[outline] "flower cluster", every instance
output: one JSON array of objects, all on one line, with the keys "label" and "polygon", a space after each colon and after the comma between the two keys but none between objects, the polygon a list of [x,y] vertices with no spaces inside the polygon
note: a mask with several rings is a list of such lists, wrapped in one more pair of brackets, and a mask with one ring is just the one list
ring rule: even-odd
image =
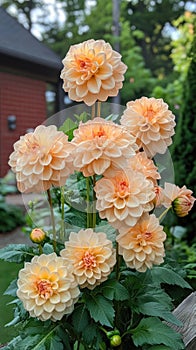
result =
[{"label": "flower cluster", "polygon": [[[19,191],[24,193],[49,191],[52,186],[57,187],[64,186],[67,179],[75,171],[88,180],[86,187],[87,197],[86,213],[87,225],[79,230],[72,230],[64,248],[57,253],[36,255],[19,273],[17,294],[32,317],[36,317],[43,321],[49,319],[56,321],[73,311],[74,305],[85,288],[92,290],[108,279],[114,269],[119,269],[119,256],[121,254],[127,267],[142,272],[162,263],[165,254],[164,247],[166,235],[156,216],[152,213],[155,207],[164,206],[168,211],[171,207],[177,215],[182,217],[188,214],[195,201],[191,191],[184,186],[180,188],[174,184],[166,183],[164,188],[158,185],[161,176],[153,158],[158,153],[163,154],[171,143],[175,125],[174,116],[162,99],[142,97],[134,101],[128,102],[123,114],[120,118],[120,124],[99,115],[86,122],[81,121],[73,133],[73,138],[70,142],[63,131],[58,131],[56,126],[38,126],[35,131],[23,136],[14,144],[14,152],[10,155],[9,164],[15,174]],[[102,40],[89,40],[84,43],[72,46],[63,61],[64,67],[61,74],[64,89],[74,101],[82,101],[91,106],[97,101],[104,101],[111,96],[116,96],[121,87],[126,67],[121,61],[121,56]],[[101,229],[95,230],[97,221],[104,223],[106,219],[115,234],[112,241]],[[42,238],[45,239],[45,232],[35,227],[31,235],[32,241],[42,246]],[[89,202],[91,197],[94,201],[90,209]]]}]

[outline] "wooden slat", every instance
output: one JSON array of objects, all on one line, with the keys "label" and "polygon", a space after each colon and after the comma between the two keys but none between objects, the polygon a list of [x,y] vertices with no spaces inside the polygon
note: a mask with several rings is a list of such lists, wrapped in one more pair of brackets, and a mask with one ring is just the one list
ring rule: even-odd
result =
[{"label": "wooden slat", "polygon": [[196,292],[193,292],[185,299],[183,301],[173,312],[177,319],[181,321],[184,325],[182,327],[178,327],[173,325],[169,325],[182,335],[184,343],[186,347],[186,350],[196,350]]}]

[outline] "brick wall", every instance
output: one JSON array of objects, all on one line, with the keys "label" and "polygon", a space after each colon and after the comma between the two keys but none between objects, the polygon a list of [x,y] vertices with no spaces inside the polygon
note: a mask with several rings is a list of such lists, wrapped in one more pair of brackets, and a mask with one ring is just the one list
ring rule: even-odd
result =
[{"label": "brick wall", "polygon": [[[45,82],[23,76],[0,72],[0,177],[4,177],[10,167],[7,164],[10,153],[13,151],[13,143],[18,140],[20,136],[25,134],[29,128],[35,128],[37,125],[42,124],[46,117],[46,105],[45,96],[46,84]],[[8,129],[7,117],[10,115],[16,115],[16,129],[13,131]]]}]

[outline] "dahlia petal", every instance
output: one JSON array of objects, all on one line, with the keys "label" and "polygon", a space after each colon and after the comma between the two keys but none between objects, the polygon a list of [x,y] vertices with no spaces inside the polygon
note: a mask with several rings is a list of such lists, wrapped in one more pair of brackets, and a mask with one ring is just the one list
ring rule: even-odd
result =
[{"label": "dahlia petal", "polygon": [[96,77],[92,77],[87,83],[88,90],[92,93],[94,94],[98,94],[101,86],[102,85],[104,84],[100,82],[102,81],[99,79],[94,78]]}]

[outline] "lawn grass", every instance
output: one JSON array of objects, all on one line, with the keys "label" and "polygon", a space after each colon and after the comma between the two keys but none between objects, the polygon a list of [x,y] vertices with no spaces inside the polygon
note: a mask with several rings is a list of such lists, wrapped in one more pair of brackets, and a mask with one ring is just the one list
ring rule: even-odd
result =
[{"label": "lawn grass", "polygon": [[3,294],[9,285],[11,281],[17,277],[18,271],[21,267],[21,265],[19,264],[11,263],[0,260],[0,344],[4,344],[10,340],[15,336],[17,335],[17,330],[13,327],[9,327],[5,328],[4,325],[12,320],[13,316],[13,304],[11,305],[7,305],[13,298],[10,296],[3,295]]}]

